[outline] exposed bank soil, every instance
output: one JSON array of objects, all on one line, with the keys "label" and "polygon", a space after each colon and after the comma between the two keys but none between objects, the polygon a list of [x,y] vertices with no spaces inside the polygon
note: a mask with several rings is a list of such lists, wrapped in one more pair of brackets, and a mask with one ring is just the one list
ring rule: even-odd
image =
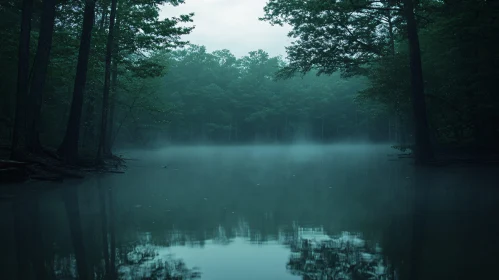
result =
[{"label": "exposed bank soil", "polygon": [[8,160],[4,155],[0,157],[0,184],[5,183],[19,183],[34,180],[62,182],[65,179],[80,179],[91,173],[123,173],[126,167],[124,159],[113,155],[99,162],[95,161],[95,156],[81,156],[77,165],[71,165],[67,164],[59,157],[55,151],[50,150],[46,150],[41,154],[26,154],[17,160]]}]

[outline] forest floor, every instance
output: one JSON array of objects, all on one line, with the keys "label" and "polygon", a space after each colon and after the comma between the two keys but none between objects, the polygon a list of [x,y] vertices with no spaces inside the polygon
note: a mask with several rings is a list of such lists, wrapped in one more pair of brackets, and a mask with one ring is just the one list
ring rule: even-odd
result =
[{"label": "forest floor", "polygon": [[66,163],[58,156],[56,151],[51,149],[45,149],[42,154],[28,154],[24,155],[22,160],[14,161],[9,159],[9,149],[1,145],[0,150],[0,184],[4,184],[21,183],[34,180],[41,181],[63,182],[66,179],[81,179],[90,174],[97,173],[123,173],[126,167],[125,160],[120,157],[112,155],[97,163],[96,158],[92,153],[81,152],[79,162],[73,166]]}]

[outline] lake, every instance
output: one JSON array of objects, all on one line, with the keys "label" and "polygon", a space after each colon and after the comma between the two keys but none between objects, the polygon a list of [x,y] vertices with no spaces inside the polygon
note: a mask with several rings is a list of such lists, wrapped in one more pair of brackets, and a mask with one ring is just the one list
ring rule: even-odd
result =
[{"label": "lake", "polygon": [[62,184],[34,182],[17,186],[26,189],[20,199],[0,201],[1,227],[1,279],[33,278],[39,262],[48,267],[48,279],[75,279],[82,254],[90,277],[100,280],[104,272],[104,235],[116,248],[116,265],[120,279],[184,279],[197,278],[210,280],[263,279],[495,279],[499,256],[499,222],[496,215],[499,209],[499,168],[476,166],[435,168],[416,168],[410,159],[398,159],[396,150],[384,145],[287,145],[286,146],[176,147],[145,151],[122,151],[123,156],[130,159],[126,174],[95,175],[83,180],[66,181]]}]

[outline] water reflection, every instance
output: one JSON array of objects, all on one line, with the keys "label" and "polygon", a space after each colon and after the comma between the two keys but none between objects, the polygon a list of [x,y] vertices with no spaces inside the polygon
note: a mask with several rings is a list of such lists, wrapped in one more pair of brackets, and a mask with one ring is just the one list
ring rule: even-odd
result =
[{"label": "water reflection", "polygon": [[379,244],[370,244],[361,238],[361,234],[344,232],[337,236],[331,237],[324,234],[323,230],[309,229],[300,229],[299,233],[300,238],[294,241],[291,245],[292,254],[287,265],[288,268],[293,274],[302,276],[305,279],[315,280],[340,279],[367,279],[394,279],[395,272],[386,259]]},{"label": "water reflection", "polygon": [[46,263],[44,259],[44,243],[42,238],[40,229],[39,204],[39,194],[27,194],[16,198],[13,203],[14,225],[15,240],[17,256],[17,274],[20,279],[27,279],[33,275],[36,275],[38,279],[50,279],[46,268]]},{"label": "water reflection", "polygon": [[125,256],[118,268],[119,279],[157,279],[168,280],[170,279],[183,280],[200,278],[201,275],[197,269],[189,269],[184,262],[171,256],[164,256],[159,254],[160,248],[149,244],[144,245],[138,245],[126,251]]},{"label": "water reflection", "polygon": [[[497,169],[442,169],[418,170],[408,163],[387,160],[388,149],[319,147],[294,149],[293,148],[224,148],[160,151],[155,154],[141,153],[143,160],[131,162],[128,174],[92,178],[60,185],[58,189],[47,191],[45,185],[30,184],[31,191],[20,190],[16,199],[0,202],[0,237],[1,279],[217,279],[478,279],[492,274],[497,262],[499,227],[494,215],[498,209]],[[171,169],[162,168],[166,164],[176,167]]]},{"label": "water reflection", "polygon": [[[207,279],[296,279],[296,277],[306,279],[394,279],[395,271],[387,257],[383,253],[379,243],[363,239],[361,233],[352,233],[344,232],[338,235],[330,235],[322,228],[302,227],[295,223],[287,227],[281,227],[277,236],[267,236],[266,241],[250,239],[248,223],[241,220],[238,225],[229,230],[220,226],[215,229],[211,239],[203,240],[192,239],[193,235],[184,234],[180,231],[167,231],[165,245],[150,245],[154,242],[150,233],[142,233],[140,239],[148,245],[142,246],[138,250],[154,249],[151,259],[164,260],[176,255],[181,256],[189,263],[200,267],[201,276]],[[226,232],[233,232],[232,238],[227,238]]]}]

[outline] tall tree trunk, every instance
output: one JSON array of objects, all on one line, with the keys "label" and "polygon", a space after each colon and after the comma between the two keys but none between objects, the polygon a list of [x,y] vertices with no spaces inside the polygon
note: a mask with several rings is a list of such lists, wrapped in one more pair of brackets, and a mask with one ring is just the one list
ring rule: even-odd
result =
[{"label": "tall tree trunk", "polygon": [[41,152],[41,146],[39,138],[40,122],[40,114],[41,110],[43,93],[50,57],[55,17],[56,0],[43,0],[43,7],[40,32],[34,66],[30,92],[28,120],[28,137],[27,141],[28,149],[32,152]]},{"label": "tall tree trunk", "polygon": [[85,103],[85,111],[83,123],[83,134],[81,139],[82,147],[84,147],[88,144],[93,145],[95,138],[95,123],[94,119],[95,111],[95,94],[93,91],[89,91],[87,95],[87,99]]},{"label": "tall tree trunk", "polygon": [[120,27],[120,19],[119,14],[116,14],[116,23],[114,27],[115,38],[114,39],[113,53],[112,57],[114,58],[112,61],[111,91],[110,110],[108,136],[108,143],[107,148],[109,149],[108,153],[112,155],[112,149],[114,142],[114,120],[115,116],[116,100],[118,77],[118,64]]},{"label": "tall tree trunk", "polygon": [[117,0],[112,0],[111,5],[111,9],[109,27],[106,50],[105,67],[105,76],[104,83],[103,100],[101,122],[100,140],[99,145],[97,157],[100,161],[103,156],[108,156],[110,151],[109,147],[108,132],[108,123],[109,101],[110,84],[111,72],[111,63],[114,44],[114,27],[116,15]]},{"label": "tall tree trunk", "polygon": [[[395,50],[395,43],[394,28],[392,19],[391,10],[388,10],[387,12],[388,30],[389,34],[390,54],[391,56],[395,56],[396,51]],[[389,123],[389,127],[388,138],[389,142],[392,142],[392,118],[391,114],[388,118]],[[394,140],[397,141],[397,139]]]},{"label": "tall tree trunk", "polygon": [[63,190],[65,207],[69,224],[71,238],[74,249],[77,265],[78,279],[83,280],[88,280],[92,279],[89,270],[88,262],[87,261],[85,245],[83,239],[83,235],[81,225],[81,220],[79,208],[78,189],[79,188],[71,186]]},{"label": "tall tree trunk", "polygon": [[19,40],[18,57],[17,93],[16,94],[16,109],[11,150],[11,157],[14,158],[18,157],[18,152],[24,151],[26,148],[26,119],[27,115],[26,107],[26,103],[28,96],[29,64],[31,20],[33,12],[33,0],[24,0],[22,6],[22,14],[20,34]]},{"label": "tall tree trunk", "polygon": [[[86,117],[83,121],[84,126],[83,131],[83,135],[81,139],[81,147],[85,148],[87,144],[94,145],[95,135],[96,131],[94,126],[95,122],[94,120],[95,106],[95,95],[93,90],[88,93],[88,100],[84,102],[86,107],[84,115]],[[97,19],[98,8],[96,5],[96,22],[99,22],[98,27],[97,25],[99,34],[101,33],[105,33],[105,25],[108,15],[109,5],[108,1],[101,1],[100,7],[102,10],[100,14],[100,18]],[[92,84],[88,84],[87,87]]]},{"label": "tall tree trunk", "polygon": [[117,77],[117,63],[116,59],[114,59],[112,67],[111,88],[110,108],[109,115],[109,125],[107,141],[108,141],[107,149],[108,149],[107,153],[112,155],[112,149],[114,141],[113,142],[114,136],[114,120],[115,116],[116,100]]},{"label": "tall tree trunk", "polygon": [[83,96],[86,83],[88,64],[91,43],[92,31],[94,23],[95,13],[95,0],[86,0],[85,4],[83,26],[81,37],[79,52],[76,75],[74,86],[72,103],[71,104],[71,109],[65,136],[60,146],[58,151],[65,159],[67,163],[75,163],[78,158],[78,147],[83,101]]},{"label": "tall tree trunk", "polygon": [[415,132],[415,158],[416,164],[423,164],[427,163],[433,159],[433,154],[428,125],[426,105],[424,93],[424,83],[422,69],[421,57],[418,33],[414,12],[413,0],[404,0],[404,10],[407,23],[408,40],[409,44],[410,56],[411,81],[413,112]]}]

